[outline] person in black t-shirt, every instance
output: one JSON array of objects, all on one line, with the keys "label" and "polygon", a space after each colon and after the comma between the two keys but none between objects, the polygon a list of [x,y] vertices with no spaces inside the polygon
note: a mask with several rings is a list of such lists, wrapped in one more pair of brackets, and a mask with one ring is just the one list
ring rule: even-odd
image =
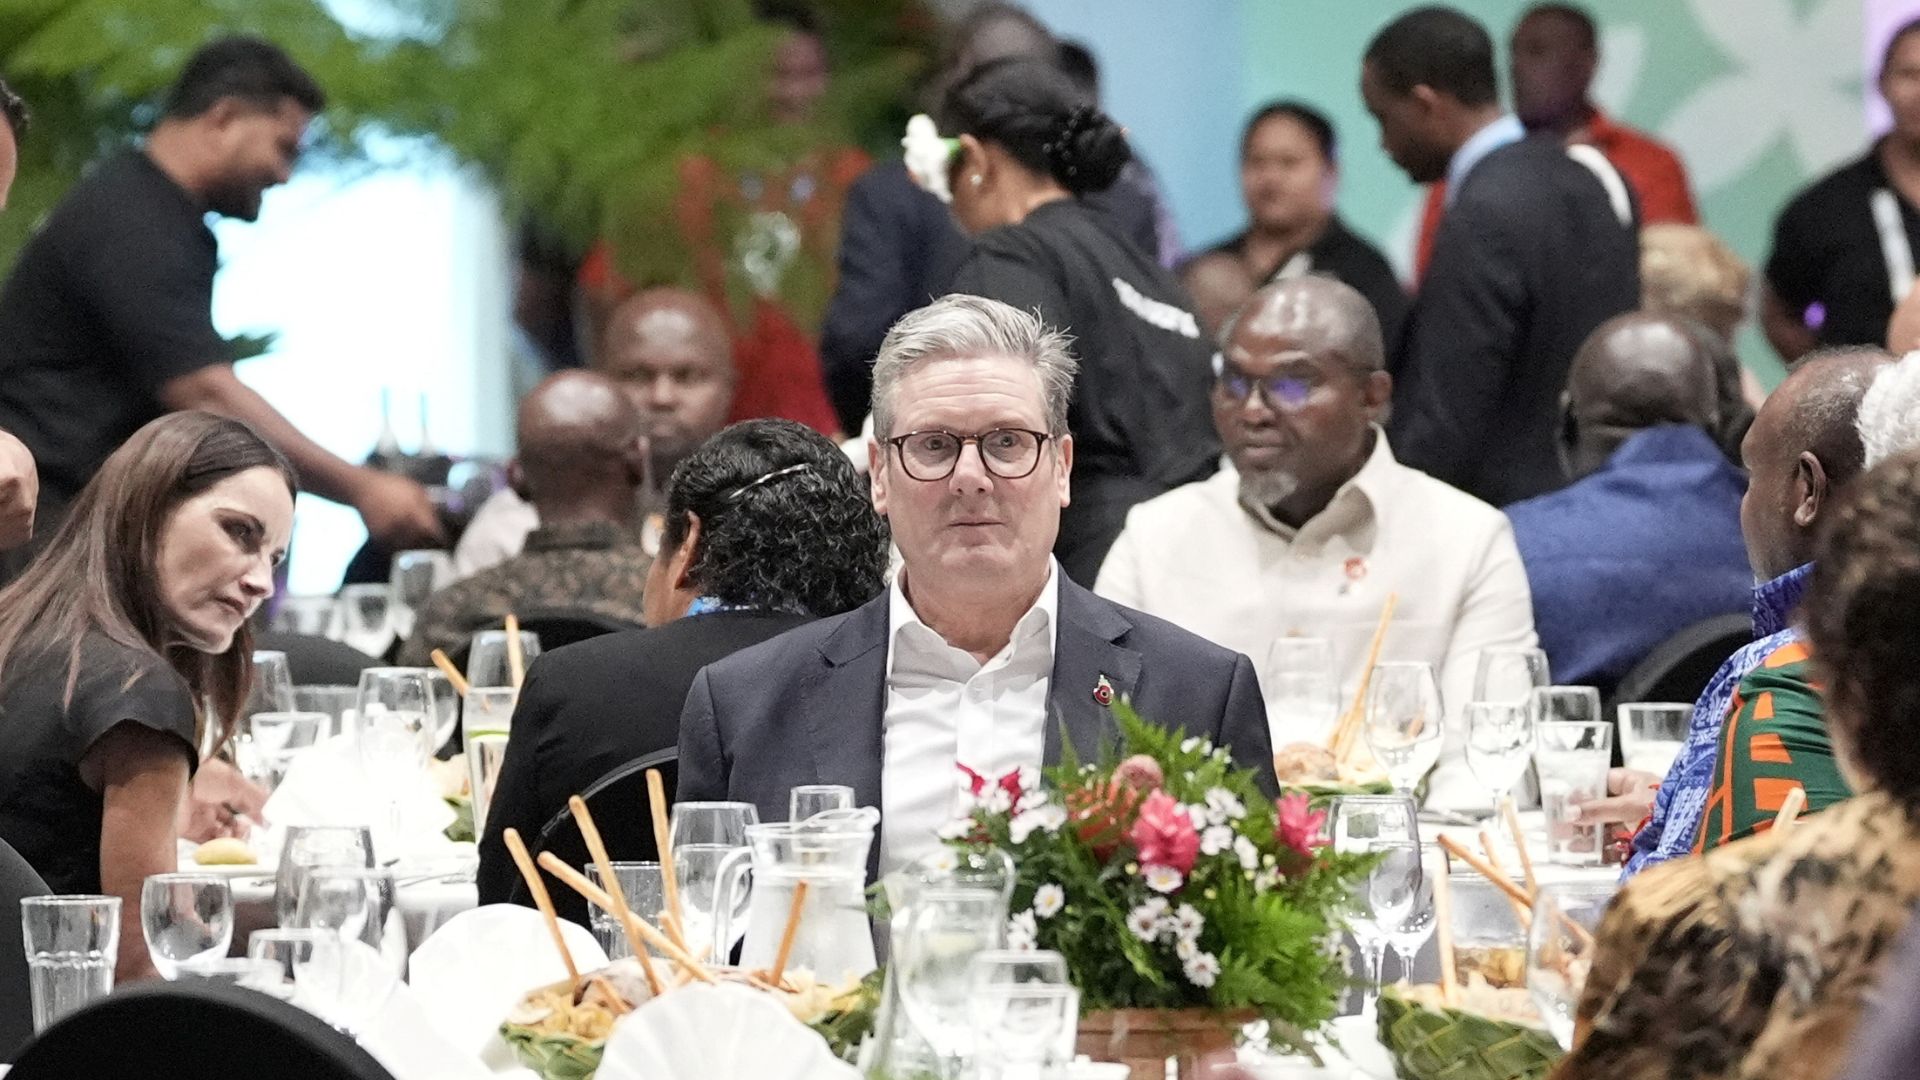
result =
[{"label": "person in black t-shirt", "polygon": [[170,410],[202,409],[246,420],[294,461],[314,492],[356,507],[375,536],[397,547],[437,540],[441,527],[424,487],[406,478],[350,465],[309,440],[234,374],[229,347],[212,325],[210,307],[218,244],[203,218],[210,212],[250,221],[258,217],[263,191],[289,179],[309,119],[325,104],[320,88],[278,48],[257,38],[229,38],[210,43],[189,59],[144,147],[119,151],[100,163],[72,189],[25,248],[0,294],[0,427],[21,438],[39,463],[39,516],[43,533],[59,523],[65,507],[113,450],[142,425]]},{"label": "person in black t-shirt", "polygon": [[1243,131],[1240,165],[1241,190],[1250,217],[1249,228],[1212,249],[1239,257],[1253,278],[1254,287],[1311,273],[1328,276],[1354,287],[1375,309],[1389,356],[1396,347],[1411,302],[1385,258],[1376,248],[1346,227],[1333,208],[1338,176],[1336,135],[1330,122],[1317,110],[1296,101],[1273,102],[1256,111]]},{"label": "person in black t-shirt", "polygon": [[[292,520],[295,478],[287,460],[242,422],[199,411],[171,413],[143,427],[107,459],[78,497],[44,554],[0,594],[0,835],[58,892],[103,892],[123,898],[117,977],[123,983],[154,974],[137,917],[145,877],[176,869],[176,835],[237,835],[246,829],[220,785],[232,778],[231,766],[200,768],[199,747],[223,748],[246,703],[252,676],[248,619],[273,591],[273,569],[284,555]],[[206,829],[193,828],[192,817],[206,809],[221,820]],[[218,734],[203,741],[202,701]]]},{"label": "person in black t-shirt", "polygon": [[926,178],[950,193],[956,219],[977,241],[950,290],[994,299],[1037,314],[1048,325],[1071,334],[1080,367],[1068,416],[1075,443],[1072,502],[1062,513],[1055,554],[1070,577],[1089,587],[1132,505],[1217,471],[1221,448],[1209,414],[1212,345],[1203,335],[1188,298],[1171,274],[1077,197],[1112,185],[1131,155],[1122,131],[1049,62],[1008,60],[979,67],[947,93],[942,128],[952,138],[944,177]]},{"label": "person in black t-shirt", "polygon": [[1920,251],[1920,18],[1896,29],[1885,50],[1878,85],[1893,118],[1892,128],[1862,156],[1811,185],[1788,204],[1776,221],[1773,248],[1766,267],[1761,324],[1771,344],[1789,365],[1817,347],[1887,344],[1889,323],[1897,303],[1914,290],[1916,251]]}]

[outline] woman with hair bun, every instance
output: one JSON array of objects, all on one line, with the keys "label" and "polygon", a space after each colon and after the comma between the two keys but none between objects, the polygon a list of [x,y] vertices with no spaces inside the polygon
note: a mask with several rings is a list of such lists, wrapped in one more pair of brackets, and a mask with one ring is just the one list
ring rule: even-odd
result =
[{"label": "woman with hair bun", "polygon": [[1039,314],[1043,321],[1072,335],[1080,369],[1068,419],[1075,446],[1072,503],[1063,512],[1055,552],[1067,574],[1090,588],[1132,505],[1214,473],[1221,450],[1209,407],[1212,348],[1176,279],[1078,198],[1110,187],[1132,156],[1123,131],[1052,64],[1019,58],[978,67],[946,94],[939,132],[921,117],[908,129],[908,163],[925,186],[951,203],[956,219],[976,243],[950,290],[998,300]]}]

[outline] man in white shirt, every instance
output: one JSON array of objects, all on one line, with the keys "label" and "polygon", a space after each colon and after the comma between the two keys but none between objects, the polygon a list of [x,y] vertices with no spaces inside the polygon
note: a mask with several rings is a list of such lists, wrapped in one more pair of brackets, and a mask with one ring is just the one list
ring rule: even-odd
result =
[{"label": "man in white shirt", "polygon": [[[1288,636],[1322,637],[1332,642],[1343,707],[1355,693],[1375,626],[1389,593],[1399,598],[1381,658],[1433,663],[1451,717],[1471,698],[1479,654],[1488,648],[1535,645],[1528,582],[1505,516],[1485,503],[1395,461],[1377,421],[1392,392],[1376,316],[1362,294],[1334,280],[1309,276],[1260,289],[1225,330],[1213,398],[1214,418],[1234,468],[1136,506],[1101,570],[1095,591],[1106,598],[1159,616],[1264,663],[1274,640]],[[1430,805],[1483,805],[1487,798],[1464,767],[1463,733],[1450,721],[1447,746],[1429,787]],[[1321,741],[1326,733],[1273,714],[1272,742]]]},{"label": "man in white shirt", "polygon": [[861,805],[880,806],[883,816],[875,866],[890,869],[936,850],[959,786],[1059,762],[1064,747],[1091,761],[1118,740],[1110,707],[1125,698],[1147,719],[1212,741],[1272,786],[1271,751],[1256,678],[1249,660],[1161,621],[1101,600],[1066,578],[1050,554],[1068,498],[1074,445],[1064,420],[1075,367],[1062,336],[1026,313],[995,301],[955,294],[904,317],[890,332],[876,361],[872,402],[876,434],[868,449],[874,502],[890,523],[903,567],[886,593],[851,613],[813,623],[707,667],[695,679],[682,717],[677,799],[753,801],[764,819],[784,819],[791,787],[816,783],[849,784]]}]

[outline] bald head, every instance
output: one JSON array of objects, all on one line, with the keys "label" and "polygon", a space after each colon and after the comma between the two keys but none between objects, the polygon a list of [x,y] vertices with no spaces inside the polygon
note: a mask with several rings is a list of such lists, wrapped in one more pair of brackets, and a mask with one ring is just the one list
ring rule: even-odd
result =
[{"label": "bald head", "polygon": [[1811,353],[1765,401],[1742,445],[1742,459],[1749,473],[1749,487],[1742,506],[1742,526],[1754,571],[1761,579],[1773,578],[1811,559],[1817,522],[1840,490],[1861,472],[1864,453],[1857,426],[1861,402],[1878,372],[1894,358],[1883,350],[1857,348]]},{"label": "bald head", "polygon": [[1377,315],[1364,296],[1348,285],[1328,277],[1310,275],[1274,283],[1255,291],[1236,315],[1222,328],[1222,344],[1231,351],[1235,338],[1243,330],[1261,335],[1279,335],[1302,343],[1303,347],[1336,354],[1344,366],[1361,375],[1384,368],[1384,349]]},{"label": "bald head", "polygon": [[1569,375],[1568,402],[1578,433],[1573,466],[1577,475],[1593,471],[1627,438],[1642,429],[1665,424],[1686,424],[1715,434],[1720,422],[1716,368],[1699,335],[1673,316],[1632,312],[1609,320],[1594,330],[1576,355]]},{"label": "bald head", "polygon": [[543,522],[560,522],[591,517],[630,518],[638,476],[641,415],[615,382],[597,373],[576,370],[557,373],[542,382],[520,402],[517,419],[518,452],[514,477],[524,496],[533,502]]},{"label": "bald head", "polygon": [[619,305],[610,316],[598,368],[622,387],[639,410],[657,473],[663,477],[681,458],[724,426],[731,407],[735,375],[728,325],[713,305],[697,294],[682,289],[659,288],[642,291]]}]

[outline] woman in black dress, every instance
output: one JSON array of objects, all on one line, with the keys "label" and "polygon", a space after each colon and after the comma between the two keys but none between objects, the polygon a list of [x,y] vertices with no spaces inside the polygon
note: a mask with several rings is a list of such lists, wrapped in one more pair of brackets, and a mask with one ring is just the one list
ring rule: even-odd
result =
[{"label": "woman in black dress", "polygon": [[1075,443],[1072,501],[1063,514],[1055,553],[1071,578],[1090,587],[1131,506],[1182,484],[1206,478],[1217,469],[1221,447],[1209,412],[1213,344],[1204,337],[1183,288],[1147,253],[1140,251],[1078,197],[1110,187],[1131,156],[1123,131],[1050,64],[1034,60],[1008,60],[979,67],[946,95],[939,133],[958,140],[945,177],[957,221],[976,238],[974,250],[956,275],[951,291],[983,296],[1038,313],[1045,323],[1071,334],[1080,368],[1068,419]]},{"label": "woman in black dress", "polygon": [[0,835],[58,892],[102,892],[123,898],[117,980],[124,982],[154,975],[140,925],[140,891],[146,876],[176,869],[176,842],[201,746],[222,747],[245,703],[252,674],[248,619],[273,589],[273,568],[284,555],[292,522],[295,475],[288,461],[244,424],[203,412],[180,412],[154,420],[114,453],[79,496],[47,548],[0,596]]}]

